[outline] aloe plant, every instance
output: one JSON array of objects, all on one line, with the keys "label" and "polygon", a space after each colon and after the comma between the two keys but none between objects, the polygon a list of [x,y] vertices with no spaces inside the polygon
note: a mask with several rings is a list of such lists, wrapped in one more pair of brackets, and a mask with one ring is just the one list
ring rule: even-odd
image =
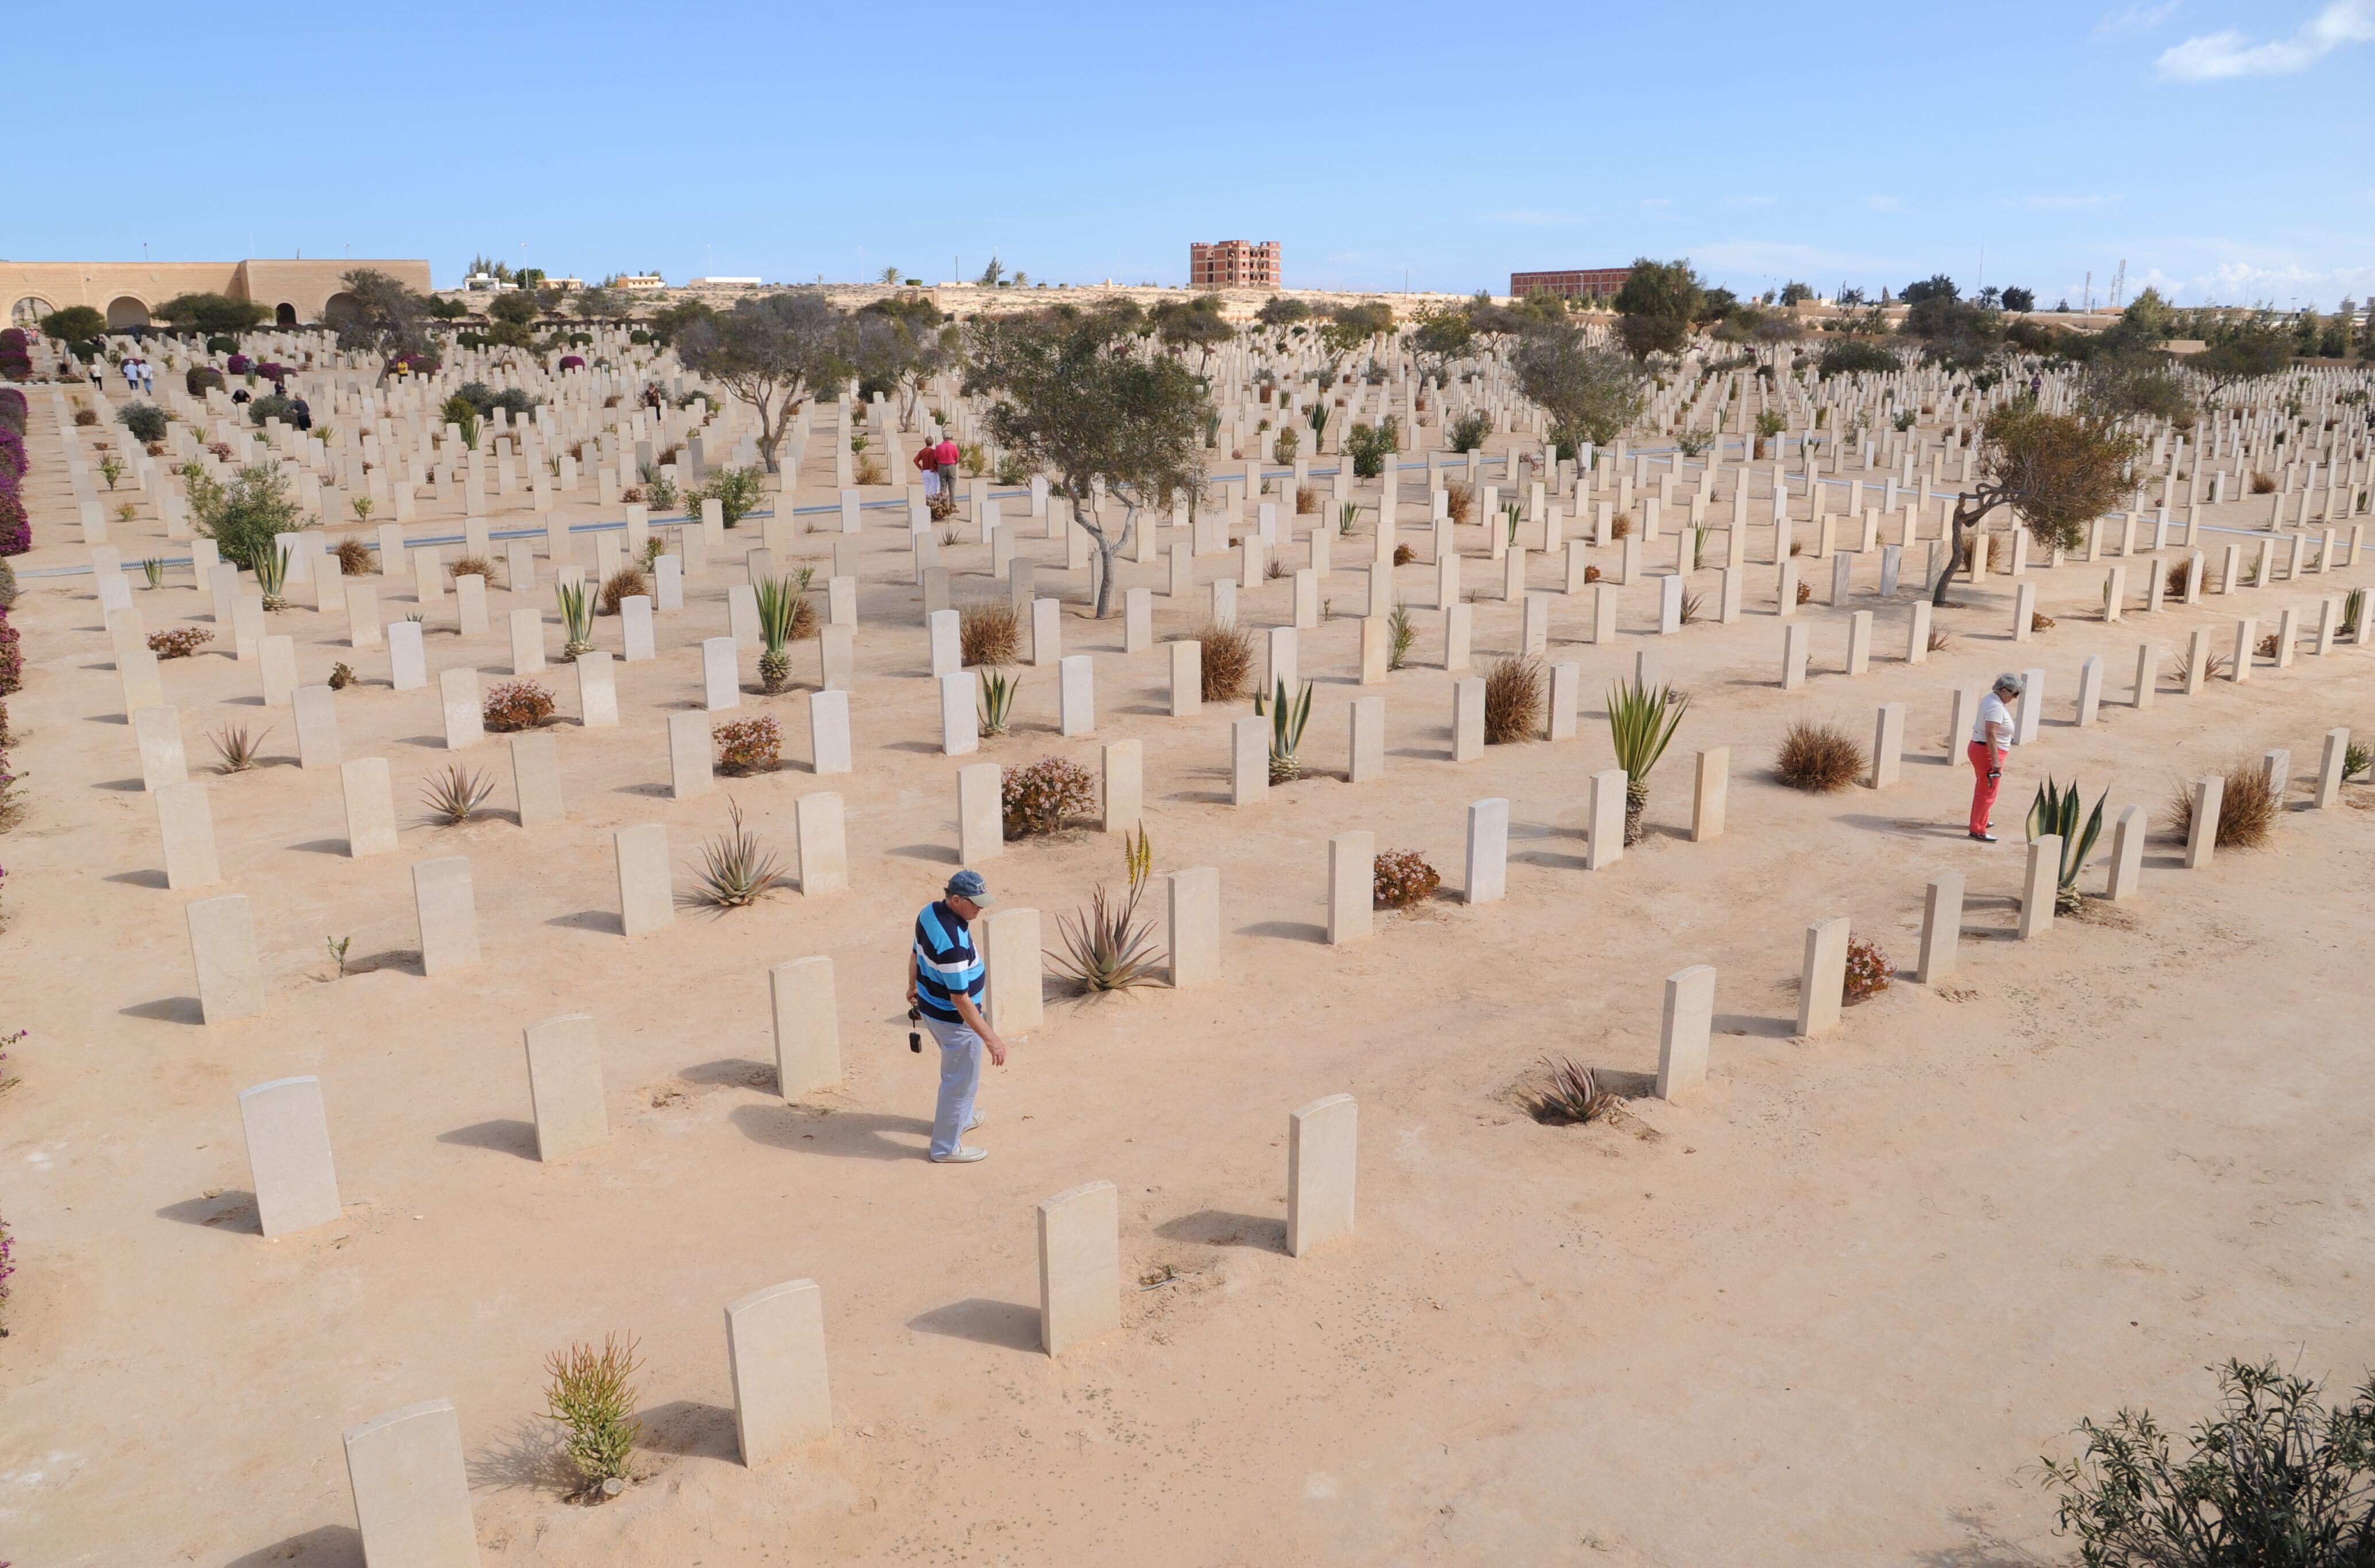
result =
[{"label": "aloe plant", "polygon": [[1518,503],[1512,502],[1502,505],[1501,510],[1506,526],[1507,545],[1516,545],[1518,532],[1522,514],[1522,508]]},{"label": "aloe plant", "polygon": [[1151,842],[1142,825],[1136,834],[1123,837],[1128,885],[1126,896],[1115,900],[1101,883],[1093,891],[1091,907],[1069,917],[1058,915],[1058,925],[1066,950],[1046,952],[1058,975],[1085,993],[1123,990],[1152,982],[1156,957],[1151,922],[1139,921],[1137,913],[1152,870]]},{"label": "aloe plant", "polygon": [[2075,781],[2065,788],[2055,784],[2050,778],[2040,784],[2025,824],[2027,839],[2032,842],[2047,834],[2058,835],[2062,841],[2055,902],[2057,914],[2073,914],[2081,906],[2076,880],[2101,832],[2108,789],[2097,800],[2082,830],[2079,823],[2080,797]]},{"label": "aloe plant", "polygon": [[762,578],[755,586],[756,607],[763,649],[758,667],[764,690],[771,694],[781,692],[790,680],[788,645],[804,582],[797,588],[788,578],[770,576]]},{"label": "aloe plant", "polygon": [[1302,770],[1298,754],[1299,745],[1310,714],[1313,697],[1313,683],[1305,681],[1299,698],[1290,699],[1283,679],[1277,681],[1268,708],[1272,730],[1269,759],[1270,783],[1286,783],[1300,778]]},{"label": "aloe plant", "polygon": [[163,585],[165,564],[161,559],[147,558],[141,563],[142,572],[148,585],[151,590],[160,589]]},{"label": "aloe plant", "polygon": [[1612,688],[1608,697],[1609,721],[1615,757],[1627,777],[1624,842],[1627,845],[1638,843],[1642,835],[1641,823],[1648,795],[1648,776],[1666,749],[1690,703],[1690,698],[1663,684],[1652,689],[1637,678]]},{"label": "aloe plant", "polygon": [[557,600],[565,626],[564,654],[573,659],[593,650],[592,632],[592,602],[583,583],[564,583],[556,584]]},{"label": "aloe plant", "polygon": [[986,736],[1000,736],[1009,733],[1014,699],[1019,690],[1020,678],[1008,676],[995,669],[985,667],[980,671],[979,713],[981,732]]},{"label": "aloe plant", "polygon": [[277,545],[257,555],[254,568],[256,578],[262,592],[262,606],[266,610],[276,611],[288,607],[284,591],[289,561],[289,550]]},{"label": "aloe plant", "polygon": [[1348,501],[1339,504],[1339,532],[1341,536],[1351,536],[1359,513],[1358,508],[1354,502]]}]

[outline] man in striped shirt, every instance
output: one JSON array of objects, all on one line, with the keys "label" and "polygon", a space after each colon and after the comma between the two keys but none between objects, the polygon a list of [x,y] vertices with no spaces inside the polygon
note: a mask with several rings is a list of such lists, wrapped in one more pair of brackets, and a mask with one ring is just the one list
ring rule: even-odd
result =
[{"label": "man in striped shirt", "polygon": [[950,878],[943,898],[922,910],[916,920],[907,997],[940,1046],[941,1071],[930,1154],[934,1162],[973,1162],[987,1157],[987,1149],[962,1145],[961,1138],[981,1123],[975,1103],[980,1079],[980,1055],[986,1047],[994,1065],[1003,1066],[1008,1049],[978,1008],[986,973],[969,925],[993,900],[980,873],[965,868]]}]

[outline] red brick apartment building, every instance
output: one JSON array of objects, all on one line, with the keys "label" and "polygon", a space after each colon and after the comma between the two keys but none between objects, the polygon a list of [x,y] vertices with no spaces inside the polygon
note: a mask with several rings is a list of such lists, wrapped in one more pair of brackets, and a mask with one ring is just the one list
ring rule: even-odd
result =
[{"label": "red brick apartment building", "polygon": [[1553,293],[1571,297],[1610,297],[1622,290],[1632,268],[1621,267],[1561,271],[1513,272],[1510,276],[1510,292],[1513,297],[1522,297],[1536,293]]},{"label": "red brick apartment building", "polygon": [[1202,289],[1245,288],[1275,289],[1281,287],[1281,242],[1272,241],[1257,244],[1240,240],[1210,243],[1190,243],[1190,289]]}]

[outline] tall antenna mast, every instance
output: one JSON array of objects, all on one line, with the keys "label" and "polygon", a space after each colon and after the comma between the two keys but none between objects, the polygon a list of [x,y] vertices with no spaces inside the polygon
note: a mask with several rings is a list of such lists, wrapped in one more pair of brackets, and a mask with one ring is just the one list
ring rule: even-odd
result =
[{"label": "tall antenna mast", "polygon": [[2123,308],[2124,299],[2124,290],[2125,257],[2120,263],[2114,284],[2114,309]]}]

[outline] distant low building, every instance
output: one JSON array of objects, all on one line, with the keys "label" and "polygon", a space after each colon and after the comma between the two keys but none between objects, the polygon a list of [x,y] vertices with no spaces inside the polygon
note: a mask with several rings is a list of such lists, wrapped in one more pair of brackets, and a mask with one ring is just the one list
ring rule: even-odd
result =
[{"label": "distant low building", "polygon": [[1241,240],[1208,243],[1193,242],[1190,247],[1190,288],[1198,289],[1279,289],[1282,285],[1282,246],[1275,241],[1254,243]]},{"label": "distant low building", "polygon": [[28,326],[56,310],[72,305],[89,305],[102,312],[112,331],[150,325],[154,310],[183,293],[210,293],[261,302],[271,308],[276,324],[289,326],[321,321],[327,306],[345,298],[344,274],[364,268],[387,274],[412,289],[426,292],[431,286],[430,264],[422,259],[252,259],[236,262],[131,263],[0,262],[0,301],[6,304],[6,324]]},{"label": "distant low building", "polygon": [[657,291],[666,288],[663,277],[657,274],[643,274],[639,275],[621,275],[616,278],[613,286],[620,289],[630,291]]},{"label": "distant low building", "polygon": [[689,288],[754,288],[762,286],[762,278],[756,277],[697,277],[689,280]]},{"label": "distant low building", "polygon": [[1605,298],[1620,292],[1630,275],[1631,266],[1557,271],[1513,272],[1510,276],[1510,295],[1520,298],[1534,294],[1554,294],[1571,298]]}]

